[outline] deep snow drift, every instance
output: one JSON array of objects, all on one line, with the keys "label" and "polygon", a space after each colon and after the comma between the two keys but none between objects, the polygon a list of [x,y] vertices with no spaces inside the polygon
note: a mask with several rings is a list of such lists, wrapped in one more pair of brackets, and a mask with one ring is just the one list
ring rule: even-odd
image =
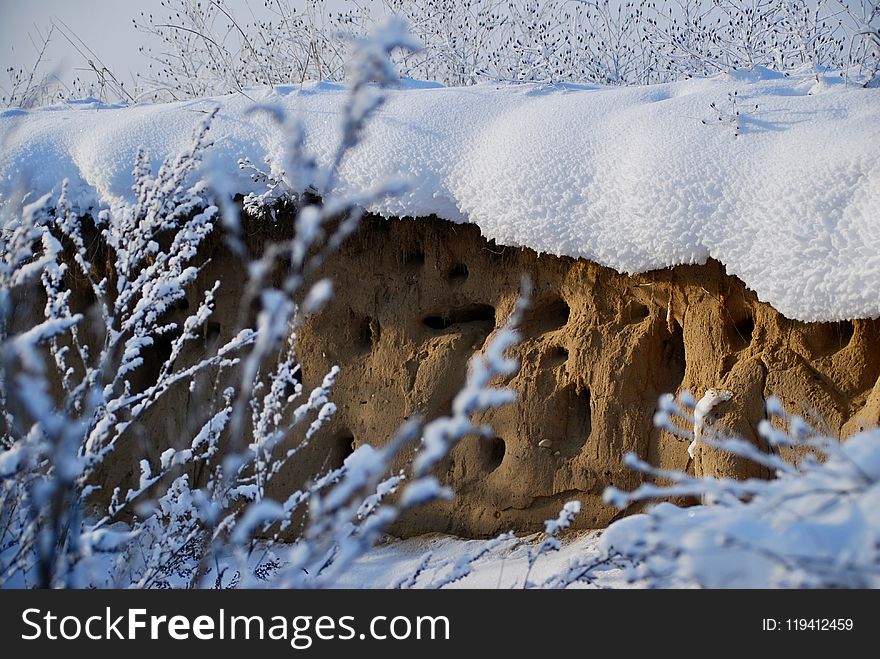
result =
[{"label": "deep snow drift", "polygon": [[[630,274],[714,257],[784,315],[805,321],[880,316],[880,150],[880,89],[867,90],[806,76],[789,78],[763,71],[645,87],[601,88],[478,85],[465,88],[443,88],[419,82],[389,93],[386,105],[370,122],[365,140],[347,156],[338,184],[339,192],[364,190],[390,178],[406,180],[409,190],[370,209],[388,216],[436,215],[454,221],[470,221],[501,244],[585,258]],[[244,194],[255,186],[237,163],[242,158],[278,167],[287,143],[284,135],[266,113],[247,113],[255,102],[281,105],[304,123],[309,149],[326,165],[337,143],[340,110],[348,95],[343,87],[323,83],[250,90],[247,94],[169,104],[118,108],[83,102],[28,111],[8,110],[0,115],[0,194],[26,189],[38,194],[59,189],[62,179],[70,179],[73,200],[81,206],[110,205],[131,196],[131,171],[137,146],[144,146],[155,164],[186,145],[195,126],[212,107],[221,106],[212,129],[211,179]]]}]

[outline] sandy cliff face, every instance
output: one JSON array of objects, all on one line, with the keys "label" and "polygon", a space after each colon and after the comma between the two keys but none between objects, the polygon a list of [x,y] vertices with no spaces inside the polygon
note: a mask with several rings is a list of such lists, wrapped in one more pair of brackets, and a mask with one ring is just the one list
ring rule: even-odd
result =
[{"label": "sandy cliff face", "polygon": [[[445,531],[465,535],[487,535],[506,529],[535,530],[567,500],[582,500],[581,527],[604,527],[618,512],[600,500],[606,485],[633,487],[638,478],[620,464],[624,452],[632,451],[660,466],[728,476],[761,475],[761,470],[728,454],[701,446],[689,467],[686,444],[651,426],[659,394],[687,389],[700,395],[708,386],[732,391],[733,399],[719,408],[717,425],[757,442],[754,428],[764,416],[764,400],[772,394],[781,398],[789,411],[824,420],[832,434],[843,437],[860,427],[877,423],[880,410],[880,321],[805,324],[787,319],[764,303],[716,262],[628,276],[586,261],[551,256],[487,243],[475,226],[441,222],[368,219],[338,254],[325,265],[324,274],[335,278],[336,302],[304,327],[298,336],[306,386],[314,386],[333,363],[344,366],[333,396],[339,407],[325,451],[338,461],[352,445],[384,443],[404,418],[417,413],[429,417],[446,413],[464,378],[468,358],[483,345],[512,309],[523,273],[534,281],[534,297],[522,328],[523,340],[516,350],[522,370],[509,384],[519,393],[519,403],[484,416],[495,432],[495,439],[467,438],[451,452],[439,475],[458,492],[454,501],[414,512],[397,526],[398,533]],[[286,481],[291,488],[299,476],[291,472]]]},{"label": "sandy cliff face", "polygon": [[[533,280],[534,297],[521,329],[523,340],[515,350],[522,368],[509,384],[519,395],[518,403],[484,415],[496,434],[492,440],[468,436],[452,452],[437,474],[458,493],[453,501],[418,509],[401,520],[393,531],[404,536],[433,530],[478,537],[506,530],[534,531],[571,498],[583,503],[577,527],[603,527],[620,513],[600,499],[605,486],[635,487],[640,477],[622,466],[622,456],[631,450],[658,466],[726,476],[765,475],[751,464],[711,448],[699,447],[691,465],[686,444],[652,426],[658,395],[688,389],[699,397],[708,386],[732,391],[732,400],[718,407],[715,425],[757,442],[754,428],[764,416],[764,400],[772,394],[781,398],[789,411],[825,421],[827,431],[842,438],[880,420],[880,320],[806,324],[784,318],[715,262],[628,276],[590,262],[495,245],[482,238],[477,227],[434,220],[385,220],[368,217],[318,275],[334,278],[336,295],[331,305],[300,328],[297,340],[305,387],[314,388],[335,363],[343,367],[332,395],[339,409],[332,423],[276,477],[269,495],[282,500],[311,477],[340,465],[355,445],[385,443],[404,419],[417,414],[430,418],[448,413],[454,396],[464,382],[467,362],[508,316],[517,297],[523,273]],[[225,381],[207,373],[191,392],[182,387],[156,407],[106,475],[115,484],[137,478],[137,460],[162,453],[155,437],[193,437]],[[215,313],[198,352],[228,339],[252,310],[239,308],[245,274],[218,239],[206,247],[208,261],[188,298],[191,308],[216,279],[222,283]],[[135,376],[150,381],[150,361]]]}]

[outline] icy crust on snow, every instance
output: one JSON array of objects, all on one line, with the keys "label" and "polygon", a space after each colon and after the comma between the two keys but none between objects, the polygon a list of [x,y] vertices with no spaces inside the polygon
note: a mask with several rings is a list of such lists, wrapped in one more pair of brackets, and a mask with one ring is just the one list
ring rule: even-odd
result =
[{"label": "icy crust on snow", "polygon": [[[807,321],[880,317],[880,91],[759,72],[645,87],[607,88],[478,85],[461,89],[412,84],[388,93],[387,103],[371,122],[364,140],[344,161],[336,192],[361,191],[391,178],[408,181],[408,191],[368,209],[386,216],[436,216],[455,221],[476,223],[487,237],[508,246],[528,246],[540,252],[586,258],[628,274],[715,258],[786,316]],[[338,142],[341,110],[348,93],[339,85],[320,84],[249,90],[250,99],[240,95],[170,104],[112,108],[93,103],[0,113],[0,192],[8,196],[23,179],[35,194],[56,190],[67,177],[77,203],[110,206],[130,198],[135,148],[144,146],[155,164],[184,147],[206,111],[221,106],[211,132],[210,176],[237,192],[248,193],[255,185],[236,165],[240,157],[278,165],[286,147],[284,135],[266,113],[247,113],[255,102],[281,105],[304,123],[309,149],[326,165]],[[708,107],[714,102],[724,116],[734,113],[727,96],[736,90],[740,129]]]}]

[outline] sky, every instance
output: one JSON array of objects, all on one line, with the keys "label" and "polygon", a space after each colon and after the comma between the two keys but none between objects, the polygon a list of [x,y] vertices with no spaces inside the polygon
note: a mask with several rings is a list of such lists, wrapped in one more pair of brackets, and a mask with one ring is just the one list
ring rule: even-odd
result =
[{"label": "sky", "polygon": [[[120,75],[130,79],[130,74],[140,69],[143,57],[137,50],[144,37],[135,30],[130,20],[136,11],[157,11],[162,9],[158,0],[139,0],[135,3],[117,0],[0,0],[0,62],[4,68],[33,66],[37,52],[30,38],[37,40],[37,29],[44,34],[52,20],[62,21],[92,49],[96,55],[110,67],[118,70]],[[71,46],[57,33],[46,57],[52,67],[67,71],[81,63],[69,56]]]},{"label": "sky", "polygon": [[[138,47],[147,44],[148,36],[137,31],[132,24],[132,18],[141,12],[158,14],[165,11],[157,0],[0,0],[0,64],[3,70],[0,74],[5,80],[5,69],[10,66],[18,68],[31,68],[36,59],[37,52],[31,40],[32,36],[38,43],[37,30],[44,33],[52,21],[61,22],[86,43],[98,58],[129,85],[135,73],[146,68],[147,59],[138,52]],[[61,78],[83,63],[63,37],[56,33],[47,54],[49,65]],[[251,12],[259,14],[263,6],[263,0],[227,0],[235,15],[249,19]],[[331,0],[327,3],[329,9],[334,11],[354,4],[345,0]],[[303,3],[294,1],[295,6]]]}]

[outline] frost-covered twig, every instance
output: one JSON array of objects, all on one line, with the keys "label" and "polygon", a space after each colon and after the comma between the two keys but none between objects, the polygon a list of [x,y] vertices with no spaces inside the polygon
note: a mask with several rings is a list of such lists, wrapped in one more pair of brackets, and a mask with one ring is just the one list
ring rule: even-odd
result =
[{"label": "frost-covered twig", "polygon": [[560,549],[561,545],[557,536],[560,531],[568,528],[579,513],[581,506],[580,502],[575,500],[566,503],[561,510],[557,518],[545,521],[545,537],[536,548],[530,548],[528,552],[528,567],[523,582],[523,588],[528,588],[534,585],[529,581],[529,577],[536,562],[542,555]]},{"label": "frost-covered twig", "polygon": [[[879,582],[880,523],[875,518],[877,484],[880,480],[880,436],[876,429],[859,433],[843,442],[819,434],[800,417],[787,415],[776,398],[767,400],[768,417],[759,427],[759,433],[773,447],[799,447],[808,451],[798,464],[785,461],[778,454],[761,452],[751,443],[738,438],[702,437],[701,441],[718,450],[727,451],[774,469],[777,477],[771,481],[758,479],[695,478],[681,473],[653,468],[634,456],[627,456],[626,464],[646,474],[671,481],[671,485],[644,484],[630,493],[608,488],[605,499],[622,508],[634,502],[680,496],[697,496],[712,501],[711,505],[682,508],[663,502],[644,513],[614,522],[600,538],[606,557],[621,557],[630,567],[631,577],[650,586],[757,587],[875,587]],[[666,424],[669,418],[661,413],[658,420]]]}]

